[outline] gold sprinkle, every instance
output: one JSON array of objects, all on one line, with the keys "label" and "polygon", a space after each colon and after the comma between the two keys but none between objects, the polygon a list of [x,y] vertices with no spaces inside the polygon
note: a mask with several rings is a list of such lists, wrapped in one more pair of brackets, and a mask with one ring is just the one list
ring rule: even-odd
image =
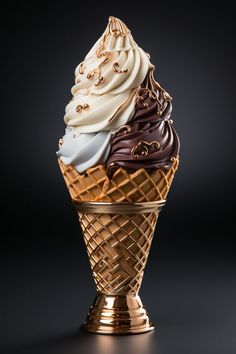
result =
[{"label": "gold sprinkle", "polygon": [[151,146],[155,148],[153,149],[157,149],[156,150],[160,148],[160,143],[156,141],[155,141],[151,143]]},{"label": "gold sprinkle", "polygon": [[143,106],[145,108],[147,108],[149,106],[148,103],[144,103]]},{"label": "gold sprinkle", "polygon": [[128,134],[126,133],[131,132],[132,129],[130,125],[126,124],[127,125],[124,125],[119,128],[118,127],[117,133],[121,133]]},{"label": "gold sprinkle", "polygon": [[87,75],[87,79],[89,79],[90,80],[91,78],[92,80],[95,74],[95,72],[93,71],[89,72]]},{"label": "gold sprinkle", "polygon": [[88,110],[90,106],[86,103],[83,105],[81,105],[81,104],[76,107],[76,112],[79,113],[83,111],[81,110]]},{"label": "gold sprinkle", "polygon": [[87,79],[92,80],[97,73],[98,79],[95,84],[95,86],[99,86],[104,80],[103,76],[102,78],[101,68],[108,62],[111,55],[112,54],[108,51],[103,51],[104,49],[104,44],[106,39],[106,35],[104,35],[96,52],[97,59],[98,58],[103,58],[101,62],[98,66],[98,67],[90,71],[87,75]]},{"label": "gold sprinkle", "polygon": [[171,101],[172,99],[172,98],[164,89],[163,91],[163,95],[164,99]]},{"label": "gold sprinkle", "polygon": [[83,75],[85,68],[83,65],[83,63],[81,63],[79,67],[79,72],[82,76]]},{"label": "gold sprinkle", "polygon": [[175,157],[171,157],[170,161],[173,162],[177,159]]},{"label": "gold sprinkle", "polygon": [[115,62],[113,65],[113,71],[116,73],[127,73],[128,71],[128,69],[126,68],[122,70],[119,70],[116,68],[120,66],[119,63]]},{"label": "gold sprinkle", "polygon": [[160,147],[160,143],[156,141],[151,142],[149,143],[145,141],[140,141],[136,146],[131,149],[131,157],[134,159],[140,158],[140,155],[144,157],[148,156],[151,151],[152,147],[153,148],[156,150],[158,150]]},{"label": "gold sprinkle", "polygon": [[83,109],[83,106],[82,105],[78,105],[76,108],[76,112],[80,113]]},{"label": "gold sprinkle", "polygon": [[156,100],[157,99],[157,95],[156,92],[152,91],[149,92],[149,96],[152,100]]},{"label": "gold sprinkle", "polygon": [[102,83],[104,80],[104,78],[103,77],[99,77],[96,83],[95,82],[95,86],[99,86],[101,82]]},{"label": "gold sprinkle", "polygon": [[124,23],[118,19],[110,15],[108,25],[105,32],[106,35],[110,34],[116,36],[116,37],[120,36],[125,37],[126,35],[126,34],[130,33],[130,31]]},{"label": "gold sprinkle", "polygon": [[122,33],[118,30],[112,30],[112,34],[113,33],[115,37],[119,37],[121,34]]},{"label": "gold sprinkle", "polygon": [[140,104],[144,101],[144,97],[138,95],[136,99],[136,101],[139,105]]},{"label": "gold sprinkle", "polygon": [[89,109],[89,106],[86,102],[83,106],[84,111],[85,110]]},{"label": "gold sprinkle", "polygon": [[173,123],[173,120],[171,119],[168,120],[170,125],[174,124]]}]

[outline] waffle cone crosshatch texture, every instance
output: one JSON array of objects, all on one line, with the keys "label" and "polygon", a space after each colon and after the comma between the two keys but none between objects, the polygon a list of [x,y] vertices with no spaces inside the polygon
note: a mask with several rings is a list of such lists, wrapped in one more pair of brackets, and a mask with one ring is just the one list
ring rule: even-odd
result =
[{"label": "waffle cone crosshatch texture", "polygon": [[139,203],[114,203],[78,202],[74,204],[77,209],[87,251],[89,260],[97,290],[97,296],[87,316],[87,322],[81,327],[85,330],[96,333],[113,334],[143,333],[154,329],[144,308],[138,294],[142,281],[146,264],[152,241],[159,212],[166,201]]},{"label": "waffle cone crosshatch texture", "polygon": [[124,169],[120,168],[114,174],[111,181],[107,176],[105,167],[101,165],[88,169],[85,174],[79,174],[73,165],[65,165],[59,158],[58,160],[59,166],[71,197],[73,201],[85,201],[118,202],[147,202],[166,199],[168,193],[173,180],[174,176],[179,164],[179,159],[176,157],[170,169],[166,171],[161,169],[155,170],[149,173],[144,169],[140,169],[131,174],[127,173]]}]

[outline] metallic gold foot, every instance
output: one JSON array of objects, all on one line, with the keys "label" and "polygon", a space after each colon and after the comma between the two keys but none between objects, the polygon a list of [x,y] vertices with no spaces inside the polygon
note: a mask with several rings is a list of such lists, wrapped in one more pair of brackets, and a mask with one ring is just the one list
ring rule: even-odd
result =
[{"label": "metallic gold foot", "polygon": [[82,325],[81,329],[89,332],[103,334],[133,334],[142,333],[154,330],[154,326],[150,323],[149,318],[143,306],[140,298],[137,294],[117,295],[106,295],[99,292],[88,314],[86,323]]}]

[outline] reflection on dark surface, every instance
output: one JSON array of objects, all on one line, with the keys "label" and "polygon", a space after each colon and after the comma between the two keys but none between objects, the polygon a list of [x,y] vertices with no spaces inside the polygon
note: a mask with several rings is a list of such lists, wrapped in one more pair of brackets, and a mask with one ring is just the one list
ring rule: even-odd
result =
[{"label": "reflection on dark surface", "polygon": [[112,336],[104,335],[99,335],[87,333],[78,330],[77,332],[59,336],[55,336],[47,339],[37,340],[29,344],[21,345],[21,348],[17,348],[12,351],[5,351],[10,353],[25,354],[66,354],[84,354],[88,353],[95,354],[126,354],[133,353],[137,354],[154,353],[159,354],[157,345],[154,346],[154,333],[148,333],[137,335]]},{"label": "reflection on dark surface", "polygon": [[112,336],[96,336],[96,346],[99,354],[106,353],[132,353],[139,354],[150,353],[154,351],[158,354],[157,346],[154,349],[154,333],[150,332],[143,334],[118,337]]}]

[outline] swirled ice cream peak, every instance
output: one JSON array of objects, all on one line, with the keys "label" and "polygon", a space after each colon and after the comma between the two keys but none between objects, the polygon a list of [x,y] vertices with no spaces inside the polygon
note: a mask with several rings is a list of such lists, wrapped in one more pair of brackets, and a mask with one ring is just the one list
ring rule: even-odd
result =
[{"label": "swirled ice cream peak", "polygon": [[90,133],[117,128],[126,123],[130,120],[134,112],[135,102],[135,93],[143,81],[151,65],[148,55],[136,44],[127,26],[120,20],[114,17],[110,17],[105,31],[89,52],[82,63],[77,66],[75,73],[75,84],[72,88],[72,92],[73,98],[66,107],[65,122],[68,126],[74,127],[79,133]]}]

